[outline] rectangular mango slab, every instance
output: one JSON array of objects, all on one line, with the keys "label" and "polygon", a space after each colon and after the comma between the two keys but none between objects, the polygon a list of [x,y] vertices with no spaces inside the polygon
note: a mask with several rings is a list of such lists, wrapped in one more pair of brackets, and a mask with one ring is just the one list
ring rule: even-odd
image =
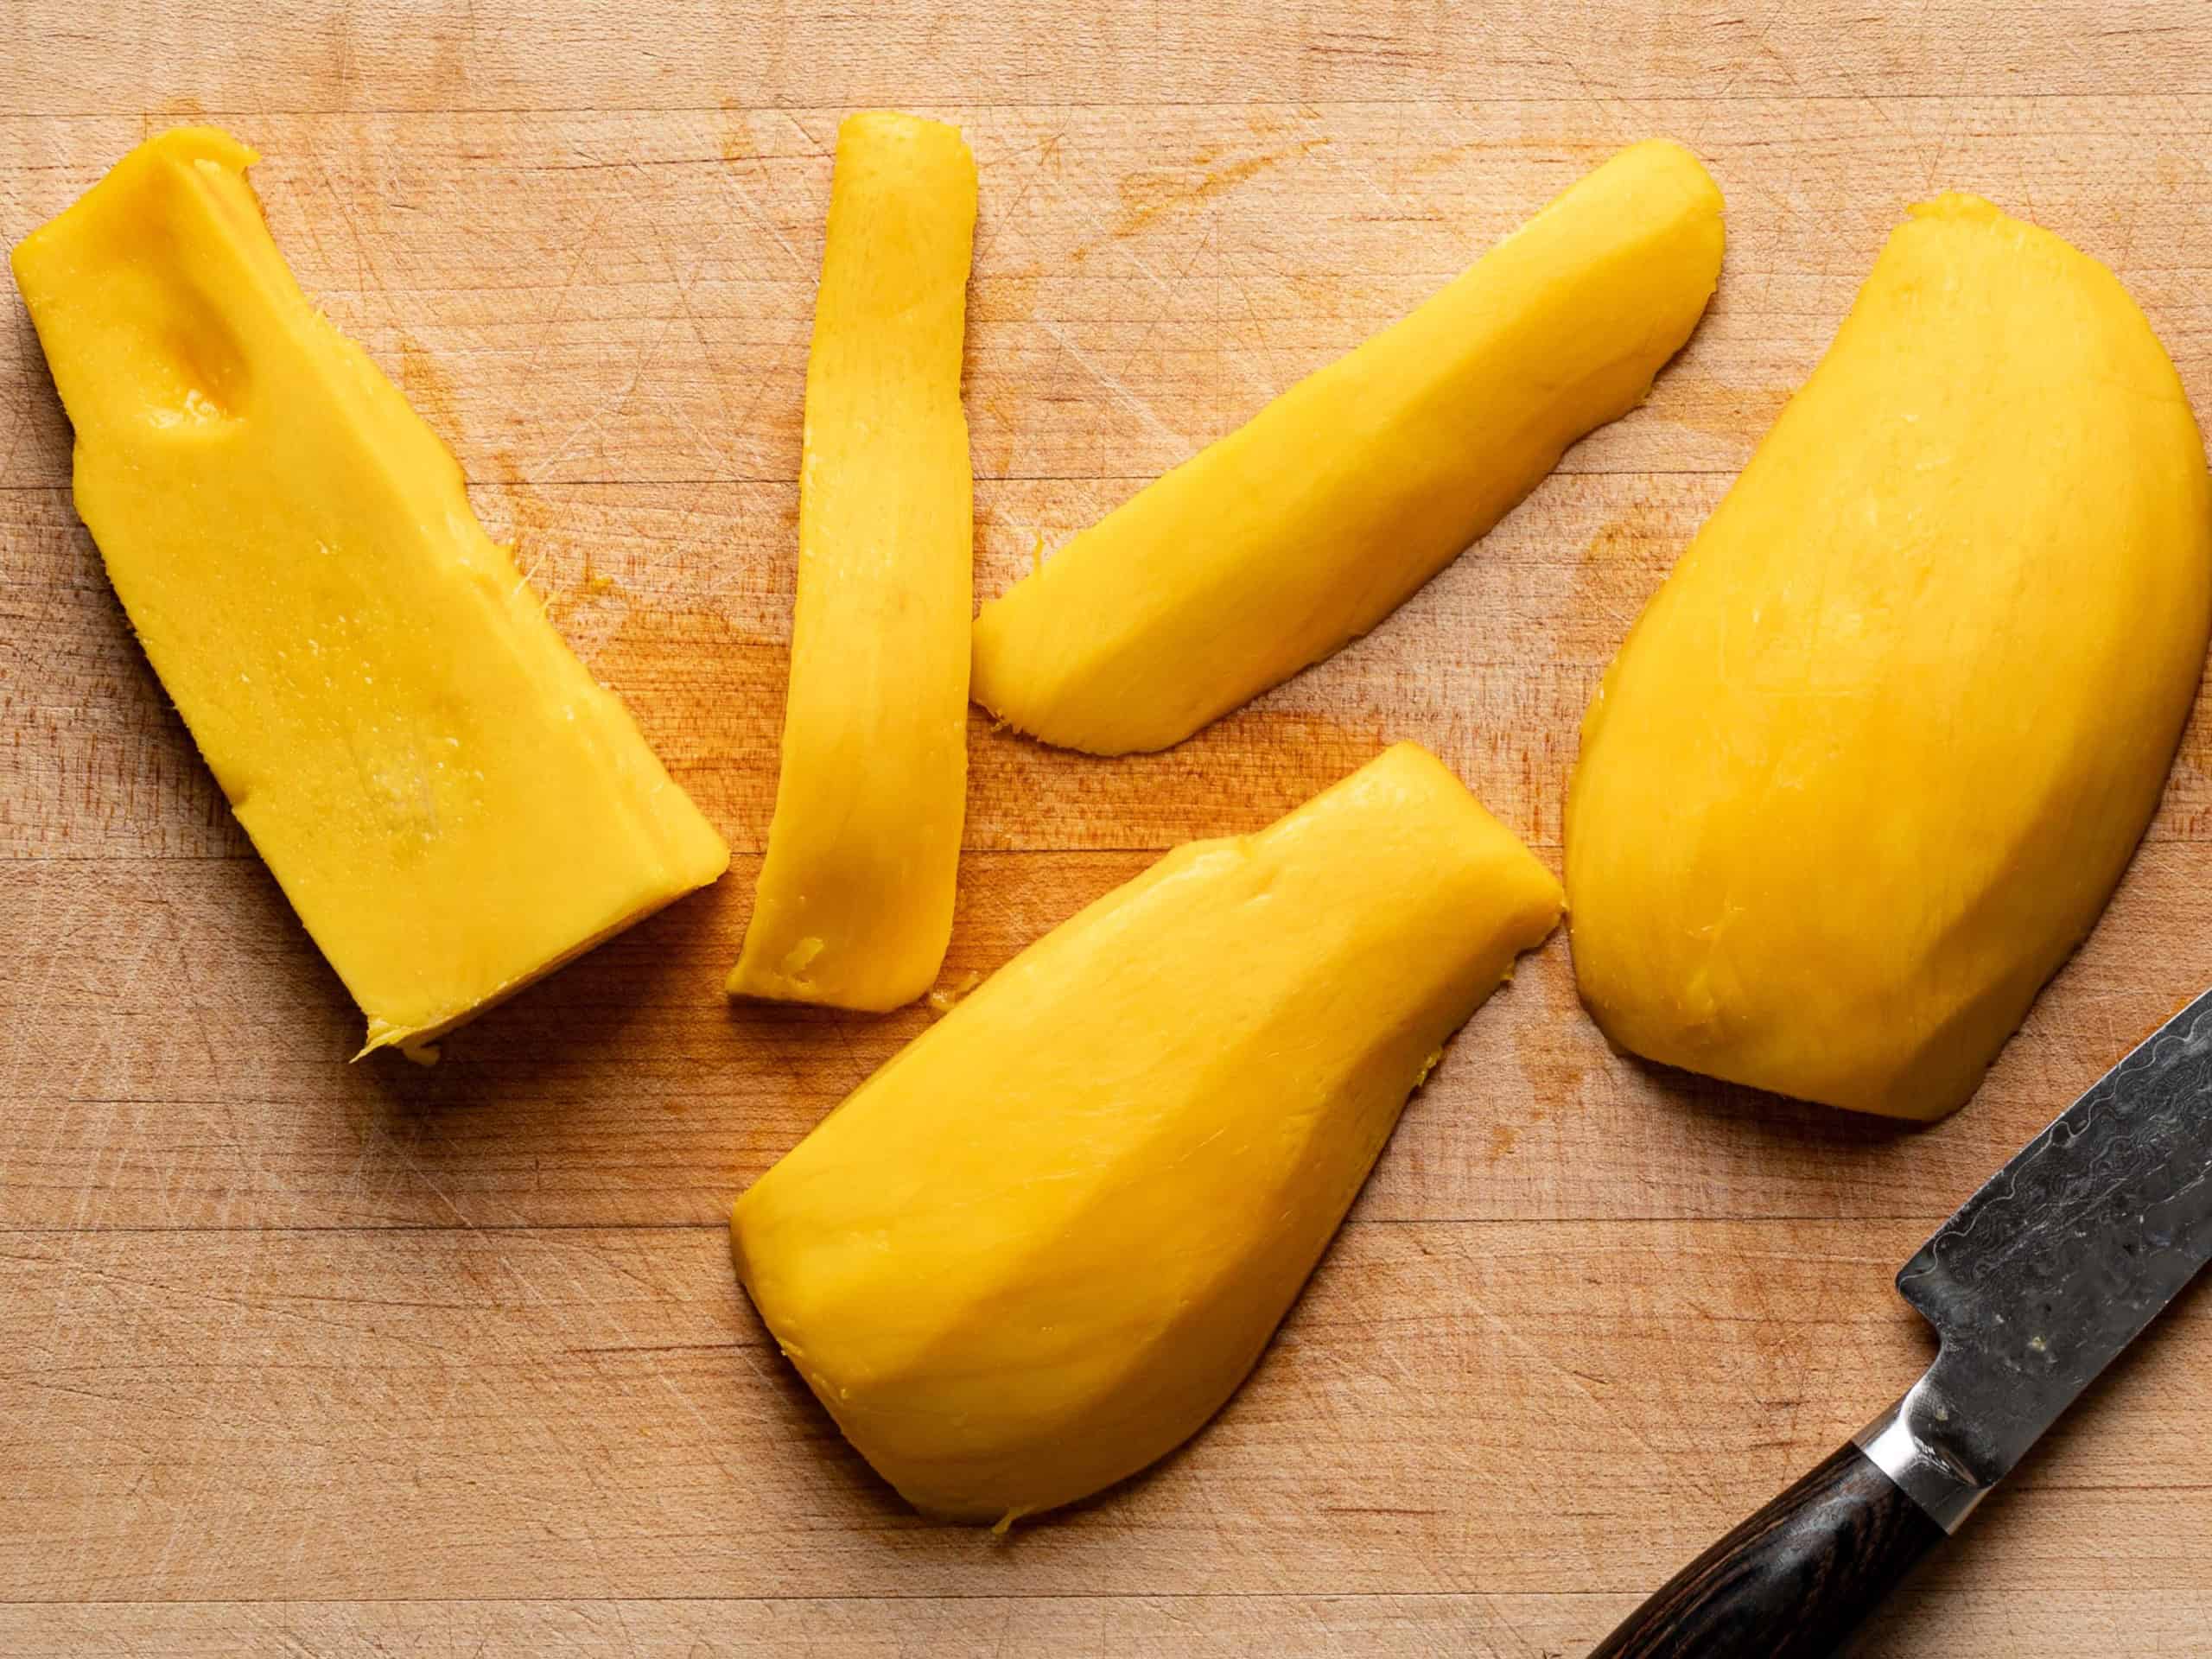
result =
[{"label": "rectangular mango slab", "polygon": [[1657,372],[1689,337],[1716,286],[1724,245],[1722,196],[1697,160],[1678,146],[1654,140],[1625,149],[1591,173],[1412,314],[1282,394],[1246,424],[1142,490],[985,607],[975,624],[976,700],[1017,729],[1060,746],[1108,754],[1166,747],[1370,629],[1489,529],[1552,470],[1568,445],[1641,403]]},{"label": "rectangular mango slab", "polygon": [[934,981],[949,943],[963,817],[972,591],[972,477],[961,389],[964,307],[977,193],[976,163],[956,128],[887,111],[850,116],[839,132],[807,385],[800,498],[799,555],[790,677],[775,814],[741,954],[728,982],[729,993],[881,1012],[918,998]]},{"label": "rectangular mango slab", "polygon": [[71,207],[16,247],[12,265],[75,433],[74,499],[138,637],[228,800],[310,933],[368,1017],[367,1049],[422,1045],[726,868],[727,848],[654,757],[623,706],[569,652],[513,565],[473,518],[455,461],[363,353],[329,326],[296,287],[243,175],[255,152],[221,131],[181,128],[149,139]]},{"label": "rectangular mango slab", "polygon": [[1259,834],[1186,845],[1036,942],[892,1059],[736,1202],[732,1234],[735,1268],[771,1331],[856,1448],[911,1502],[931,1514],[1000,1522],[1077,1500],[1146,1466],[1193,1434],[1233,1392],[1289,1307],[1445,1041],[1558,921],[1563,896],[1556,881],[1440,762],[1403,743]]}]

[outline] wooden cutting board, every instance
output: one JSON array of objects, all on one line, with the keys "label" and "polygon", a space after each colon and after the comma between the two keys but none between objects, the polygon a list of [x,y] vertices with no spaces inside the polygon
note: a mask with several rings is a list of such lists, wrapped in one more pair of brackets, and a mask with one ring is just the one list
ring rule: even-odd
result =
[{"label": "wooden cutting board", "polygon": [[[1554,865],[1579,711],[1622,632],[1827,341],[1890,225],[1941,187],[1979,188],[2113,265],[2212,410],[2212,22],[2190,0],[1889,5],[1429,3],[792,7],[678,0],[16,0],[0,17],[0,236],[14,241],[165,123],[219,120],[265,151],[254,178],[300,280],[442,432],[563,627],[738,850],[730,875],[461,1033],[435,1069],[347,1061],[360,1022],[241,836],[133,642],[68,501],[69,434],[18,306],[0,329],[0,1649],[13,1654],[1414,1653],[1578,1656],[1669,1571],[1892,1398],[1928,1353],[1889,1278],[1934,1223],[2155,1020],[2212,979],[2212,739],[2200,714],[2151,835],[2105,921],[1962,1114],[1917,1135],[1652,1071],[1611,1055],[1577,1007],[1562,939],[1478,1016],[1409,1112],[1344,1232],[1248,1387],[1185,1453],[1082,1510],[999,1540],[917,1520],[849,1452],[763,1337],[726,1265],[728,1201],[926,1020],[728,1007],[721,996],[769,822],[791,594],[802,379],[835,124],[850,107],[892,102],[959,121],[982,168],[968,394],[977,476],[979,594],[1423,296],[1614,147],[1656,133],[1694,146],[1728,194],[1731,247],[1713,313],[1643,410],[1583,443],[1514,516],[1368,639],[1169,754],[1111,763],[1050,753],[976,722],[963,897],[945,982],[982,971],[1179,839],[1254,827],[1402,736],[1428,743]],[[2202,1655],[2212,1651],[2212,1297],[2199,1287],[2074,1415],[1876,1630],[1872,1654]]]}]

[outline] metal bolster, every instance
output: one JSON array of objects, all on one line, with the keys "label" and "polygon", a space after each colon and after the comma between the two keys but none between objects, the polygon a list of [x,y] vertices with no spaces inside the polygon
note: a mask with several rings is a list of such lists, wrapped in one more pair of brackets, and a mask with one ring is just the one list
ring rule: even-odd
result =
[{"label": "metal bolster", "polygon": [[1930,1376],[1924,1376],[1912,1389],[1853,1438],[1854,1445],[1948,1534],[1955,1532],[1995,1484],[1979,1480],[1942,1447],[1950,1437],[1950,1414],[1930,1388]]}]

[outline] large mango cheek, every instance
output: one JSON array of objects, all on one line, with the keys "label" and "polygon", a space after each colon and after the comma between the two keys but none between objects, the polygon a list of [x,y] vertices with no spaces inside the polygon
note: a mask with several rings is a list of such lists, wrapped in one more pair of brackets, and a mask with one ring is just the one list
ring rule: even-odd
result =
[{"label": "large mango cheek", "polygon": [[2202,448],[2169,361],[2111,275],[2059,241],[1972,200],[1951,197],[1924,210],[1894,237],[1837,340],[1630,633],[1588,713],[1567,814],[1567,870],[1577,974],[1587,1003],[1616,1044],[1661,1062],[1854,1109],[1916,1117],[1940,1116],[1966,1098],[2044,981],[2092,925],[2154,806],[2202,664],[2212,565]]}]

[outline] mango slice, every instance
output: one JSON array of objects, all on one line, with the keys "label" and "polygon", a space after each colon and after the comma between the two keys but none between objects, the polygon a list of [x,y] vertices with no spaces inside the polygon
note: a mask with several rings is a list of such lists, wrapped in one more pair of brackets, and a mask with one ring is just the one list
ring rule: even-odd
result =
[{"label": "mango slice", "polygon": [[1245,425],[1144,489],[983,609],[975,626],[975,698],[1013,727],[1057,745],[1106,754],[1166,747],[1365,632],[1482,535],[1550,472],[1570,443],[1638,404],[1659,368],[1686,342],[1715,288],[1723,251],[1722,196],[1694,157],[1676,145],[1655,140],[1624,150],[1580,181],[1410,315],[1284,393]]},{"label": "mango slice", "polygon": [[1583,996],[1614,1043],[1658,1061],[1853,1110],[1925,1120],[1965,1101],[2043,983],[2094,924],[2152,812],[2202,671],[2212,617],[2212,502],[2202,444],[2174,367],[2113,276],[2058,238],[1969,195],[1922,205],[1892,236],[1831,347],[1636,624],[1588,709],[1566,820],[1573,952]]},{"label": "mango slice", "polygon": [[976,165],[956,127],[880,111],[851,116],[840,126],[807,385],[800,501],[800,548],[789,687],[775,815],[741,955],[728,982],[730,993],[882,1011],[916,999],[930,988],[949,944],[963,824],[971,598],[971,465],[960,391],[965,292],[976,204]]},{"label": "mango slice", "polygon": [[1294,1300],[1443,1042],[1557,922],[1562,895],[1548,872],[1430,754],[1402,743],[1260,834],[1184,846],[1027,948],[887,1064],[737,1200],[731,1225],[735,1268],[772,1332],[854,1445],[918,1509],[963,1521],[1003,1521],[1077,1500],[1146,1466],[1193,1433],[1230,1395]]},{"label": "mango slice", "polygon": [[472,517],[457,463],[365,355],[314,310],[274,245],[244,172],[256,154],[225,132],[183,128],[153,137],[13,253],[13,268],[75,432],[75,500],[141,642],[237,815],[313,937],[368,1017],[368,1048],[422,1046],[603,938],[721,873],[728,856],[720,838],[657,761],[622,705],[569,653],[512,563]]}]

